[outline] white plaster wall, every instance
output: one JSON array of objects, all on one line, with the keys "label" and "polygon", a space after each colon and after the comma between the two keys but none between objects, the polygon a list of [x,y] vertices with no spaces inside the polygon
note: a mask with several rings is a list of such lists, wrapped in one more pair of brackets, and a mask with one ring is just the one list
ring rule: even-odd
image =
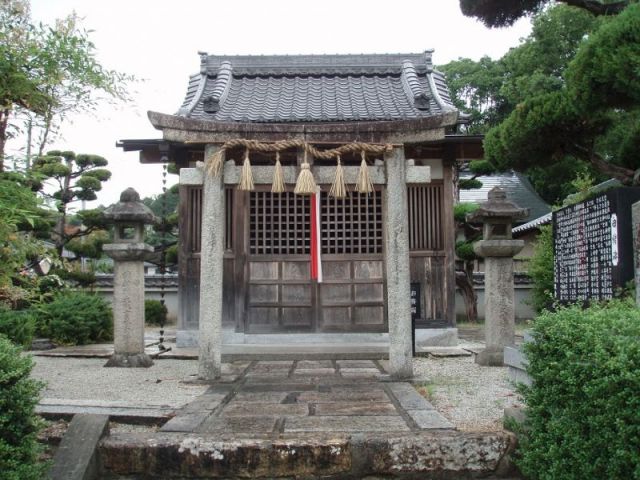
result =
[{"label": "white plaster wall", "polygon": [[[168,314],[167,321],[174,325],[177,321],[178,305],[177,289],[167,289],[165,292],[165,305],[167,306]],[[145,289],[145,300],[160,300],[161,297],[159,289]],[[111,303],[113,302],[113,289],[109,288],[101,288],[96,290],[97,293]]]},{"label": "white plaster wall", "polygon": [[[516,320],[525,320],[534,318],[536,314],[532,306],[527,303],[530,301],[532,287],[529,285],[515,285],[515,316]],[[466,313],[464,301],[458,290],[456,291],[455,306],[456,317],[458,321],[466,321]],[[484,319],[485,315],[484,308],[484,287],[476,287],[476,292],[478,296],[478,313],[479,319]]]}]

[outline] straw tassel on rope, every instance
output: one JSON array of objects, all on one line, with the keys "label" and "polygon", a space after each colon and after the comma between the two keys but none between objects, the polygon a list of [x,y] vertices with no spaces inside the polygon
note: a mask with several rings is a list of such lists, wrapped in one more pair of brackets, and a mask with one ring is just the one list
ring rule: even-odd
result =
[{"label": "straw tassel on rope", "polygon": [[302,195],[311,195],[316,193],[317,187],[307,159],[307,149],[305,145],[304,158],[294,191],[295,194]]},{"label": "straw tassel on rope", "polygon": [[242,169],[240,182],[238,188],[239,190],[250,191],[254,191],[254,184],[252,172],[249,157],[249,150],[248,147],[245,151],[245,156]]},{"label": "straw tassel on rope", "polygon": [[280,152],[276,150],[276,161],[274,171],[274,176],[271,191],[273,193],[283,193],[285,190],[284,178],[282,166],[280,160]]},{"label": "straw tassel on rope", "polygon": [[366,162],[366,153],[362,149],[361,154],[362,159],[360,167],[357,178],[355,189],[358,193],[365,193],[367,194],[373,192],[373,184],[369,173],[368,166]]},{"label": "straw tassel on rope", "polygon": [[205,172],[214,177],[219,177],[222,171],[223,161],[223,157],[225,153],[225,148],[223,147],[211,155],[210,154],[206,160],[205,158]]},{"label": "straw tassel on rope", "polygon": [[344,169],[341,163],[341,159],[340,155],[337,155],[337,163],[334,181],[329,192],[329,196],[340,199],[346,198],[346,188],[344,176]]}]

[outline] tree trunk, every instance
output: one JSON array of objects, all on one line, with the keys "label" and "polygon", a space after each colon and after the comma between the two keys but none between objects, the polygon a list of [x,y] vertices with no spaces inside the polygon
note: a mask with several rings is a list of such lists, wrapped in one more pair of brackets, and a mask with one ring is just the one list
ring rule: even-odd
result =
[{"label": "tree trunk", "polygon": [[5,148],[7,137],[6,138],[7,133],[6,132],[8,124],[8,120],[10,111],[7,109],[2,109],[0,112],[0,172],[4,171]]},{"label": "tree trunk", "polygon": [[44,128],[40,139],[38,151],[38,156],[42,156],[44,154],[44,150],[48,142],[52,123],[52,115],[49,110],[44,118]]},{"label": "tree trunk", "polygon": [[590,163],[599,171],[604,174],[618,180],[623,184],[629,186],[634,184],[634,179],[635,171],[631,169],[627,168],[608,162],[601,156],[592,150],[580,145],[574,144],[572,148],[569,149],[569,153],[573,154],[579,158],[581,158]]},{"label": "tree trunk", "polygon": [[568,5],[584,9],[597,16],[610,15],[617,15],[629,5],[629,0],[626,0],[608,3],[601,0],[561,0]]},{"label": "tree trunk", "polygon": [[477,296],[473,287],[472,278],[464,271],[460,270],[456,270],[455,275],[456,285],[459,289],[465,303],[465,307],[467,318],[470,323],[476,323],[478,319],[477,306]]}]

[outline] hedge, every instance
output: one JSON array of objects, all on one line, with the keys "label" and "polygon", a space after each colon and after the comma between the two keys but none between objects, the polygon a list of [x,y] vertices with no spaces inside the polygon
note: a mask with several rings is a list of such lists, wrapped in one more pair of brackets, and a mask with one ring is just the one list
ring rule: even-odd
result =
[{"label": "hedge", "polygon": [[574,306],[544,313],[537,318],[533,326],[534,341],[524,346],[529,363],[528,372],[534,382],[531,387],[521,386],[527,408],[528,421],[521,433],[518,464],[525,476],[533,480],[596,479],[621,480],[640,479],[640,310],[629,301],[618,300],[584,309]]},{"label": "hedge", "polygon": [[31,358],[27,356],[22,356],[20,348],[14,345],[5,337],[0,334],[0,477],[4,480],[34,480],[43,478],[47,464],[37,462],[41,449],[37,441],[37,434],[40,427],[40,422],[35,414],[35,407],[38,401],[41,384],[29,378],[33,364]]},{"label": "hedge", "polygon": [[145,300],[145,323],[149,325],[166,325],[167,317],[167,307],[157,300]]},{"label": "hedge", "polygon": [[32,342],[36,328],[36,316],[32,310],[20,310],[20,311],[4,309],[0,309],[0,333],[6,336],[13,342],[24,347],[29,347]]},{"label": "hedge", "polygon": [[39,319],[38,324],[42,335],[50,338],[56,342],[66,344],[84,344],[110,341],[113,337],[113,329],[112,310],[107,301],[97,295],[87,294],[79,292],[68,292],[56,296],[50,303],[42,305],[38,308]]}]

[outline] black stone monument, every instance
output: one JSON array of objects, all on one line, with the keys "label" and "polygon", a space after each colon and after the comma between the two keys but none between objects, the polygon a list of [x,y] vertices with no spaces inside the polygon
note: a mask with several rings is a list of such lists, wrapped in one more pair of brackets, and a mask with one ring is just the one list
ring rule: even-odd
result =
[{"label": "black stone monument", "polygon": [[556,299],[562,302],[569,302],[611,299],[617,290],[634,278],[631,205],[640,199],[640,188],[623,187],[610,190],[580,203],[563,208],[553,213],[554,251],[554,287]]}]

